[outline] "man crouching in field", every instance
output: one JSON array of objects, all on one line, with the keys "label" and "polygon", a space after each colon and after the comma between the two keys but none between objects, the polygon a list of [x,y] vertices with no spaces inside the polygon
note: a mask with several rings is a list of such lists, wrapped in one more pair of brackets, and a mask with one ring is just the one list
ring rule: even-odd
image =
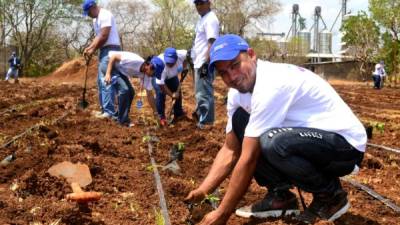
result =
[{"label": "man crouching in field", "polygon": [[231,177],[227,191],[219,207],[204,217],[200,224],[225,224],[254,177],[258,184],[268,188],[268,192],[262,200],[251,205],[236,210],[237,216],[266,218],[299,213],[297,197],[289,190],[294,186],[313,194],[313,200],[309,207],[295,218],[306,223],[312,223],[317,219],[334,220],[344,214],[350,208],[346,192],[342,189],[339,177],[349,174],[361,163],[365,150],[367,138],[362,124],[330,85],[312,72],[294,65],[274,63],[258,60],[253,49],[241,37],[234,35],[225,35],[218,38],[210,49],[210,70],[216,69],[226,85],[230,87],[227,106],[228,118],[225,143],[217,155],[207,176],[198,188],[190,192],[186,199],[188,201],[199,201],[215,190],[232,171]]}]

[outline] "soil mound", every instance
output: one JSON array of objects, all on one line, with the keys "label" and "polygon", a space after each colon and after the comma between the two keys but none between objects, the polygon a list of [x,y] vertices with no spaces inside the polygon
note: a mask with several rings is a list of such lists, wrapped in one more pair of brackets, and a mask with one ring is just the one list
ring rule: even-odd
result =
[{"label": "soil mound", "polygon": [[[83,84],[85,77],[85,61],[82,56],[80,57],[64,63],[52,73],[39,79],[46,83],[66,83]],[[95,84],[98,69],[97,68],[97,59],[93,58],[92,59],[89,66],[88,73],[88,81],[87,85],[91,86]]]}]

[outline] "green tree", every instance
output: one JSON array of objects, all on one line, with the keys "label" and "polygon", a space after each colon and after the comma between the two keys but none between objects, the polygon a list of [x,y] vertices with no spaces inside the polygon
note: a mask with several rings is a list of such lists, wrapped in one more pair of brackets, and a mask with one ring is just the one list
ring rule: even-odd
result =
[{"label": "green tree", "polygon": [[32,64],[35,51],[38,51],[45,44],[50,33],[56,26],[59,21],[73,16],[78,13],[77,9],[81,2],[76,0],[27,0],[7,1],[1,0],[2,9],[6,26],[11,29],[10,42],[18,47],[20,56],[24,65],[25,65],[24,70],[28,70]]},{"label": "green tree", "polygon": [[170,46],[179,49],[187,49],[191,47],[194,34],[194,30],[193,25],[196,18],[194,16],[194,7],[185,0],[152,0],[158,10],[153,14],[151,22],[147,24],[147,28],[139,35],[138,40],[142,43],[139,47],[139,51],[142,55],[157,54],[161,53],[166,47]]},{"label": "green tree", "polygon": [[[369,0],[369,9],[372,15],[372,18],[377,21],[380,25],[390,33],[392,37],[391,44],[391,48],[392,48],[390,52],[391,56],[389,57],[390,61],[385,63],[390,65],[389,67],[393,69],[392,72],[398,76],[400,76],[398,73],[399,72],[398,63],[400,60],[400,55],[399,51],[400,43],[400,0]],[[385,45],[388,45],[387,41]]]},{"label": "green tree", "polygon": [[357,16],[352,16],[348,18],[344,21],[342,25],[341,30],[344,34],[342,40],[347,43],[347,47],[350,49],[349,54],[351,54],[356,60],[361,62],[360,70],[363,75],[364,79],[367,79],[370,73],[369,68],[366,69],[366,67],[369,63],[373,61],[377,54],[379,49],[379,28],[375,22],[370,18],[369,18],[365,12],[360,11]]}]

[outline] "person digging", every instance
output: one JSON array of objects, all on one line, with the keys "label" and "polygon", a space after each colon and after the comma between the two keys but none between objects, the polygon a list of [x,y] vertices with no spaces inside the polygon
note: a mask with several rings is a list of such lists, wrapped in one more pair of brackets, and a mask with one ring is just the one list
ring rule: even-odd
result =
[{"label": "person digging", "polygon": [[225,143],[218,153],[208,174],[199,187],[189,193],[185,200],[191,202],[201,201],[206,195],[211,193],[232,173],[226,193],[219,207],[205,216],[200,225],[217,224],[225,224],[241,198],[245,193],[253,176],[259,185],[267,187],[268,191],[264,198],[255,203],[235,210],[238,216],[265,218],[299,214],[298,199],[289,189],[295,186],[313,195],[312,203],[299,215],[294,219],[307,223],[312,223],[318,219],[333,221],[345,213],[350,208],[346,193],[342,188],[339,177],[349,174],[361,163],[364,153],[367,139],[364,127],[351,110],[328,83],[312,72],[294,65],[273,63],[257,59],[255,52],[244,39],[236,35],[225,35],[218,38],[213,44],[210,50],[210,71],[215,69],[229,88],[227,108],[228,116]]},{"label": "person digging", "polygon": [[185,113],[182,106],[182,97],[180,87],[183,80],[179,81],[179,74],[187,73],[187,71],[183,72],[183,68],[186,68],[186,60],[187,50],[177,50],[171,47],[165,49],[164,53],[158,56],[163,61],[165,65],[164,69],[161,74],[153,79],[153,86],[156,92],[156,102],[157,110],[161,126],[165,126],[169,124],[165,114],[165,106],[166,96],[170,96],[172,100],[173,104],[173,111],[174,117],[173,121],[171,120],[172,123],[177,121],[185,117]]}]

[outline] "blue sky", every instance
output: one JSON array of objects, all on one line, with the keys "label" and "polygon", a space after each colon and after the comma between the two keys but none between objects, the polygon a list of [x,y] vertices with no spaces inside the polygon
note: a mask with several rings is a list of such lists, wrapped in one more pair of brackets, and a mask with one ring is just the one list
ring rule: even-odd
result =
[{"label": "blue sky", "polygon": [[[293,4],[299,4],[299,9],[300,15],[306,19],[306,24],[308,29],[312,26],[313,22],[313,17],[314,11],[316,6],[321,6],[321,14],[329,30],[330,30],[341,8],[342,0],[281,0],[282,9],[281,12],[274,17],[274,21],[272,23],[268,28],[262,29],[265,32],[284,32],[287,34],[290,28],[291,24],[291,16],[292,8]],[[347,0],[347,11],[351,11],[352,14],[356,14],[360,10],[368,11],[368,0]],[[340,42],[339,30],[341,23],[340,18],[336,23],[332,30],[333,36],[333,44],[332,49],[335,54],[340,50]]]}]

